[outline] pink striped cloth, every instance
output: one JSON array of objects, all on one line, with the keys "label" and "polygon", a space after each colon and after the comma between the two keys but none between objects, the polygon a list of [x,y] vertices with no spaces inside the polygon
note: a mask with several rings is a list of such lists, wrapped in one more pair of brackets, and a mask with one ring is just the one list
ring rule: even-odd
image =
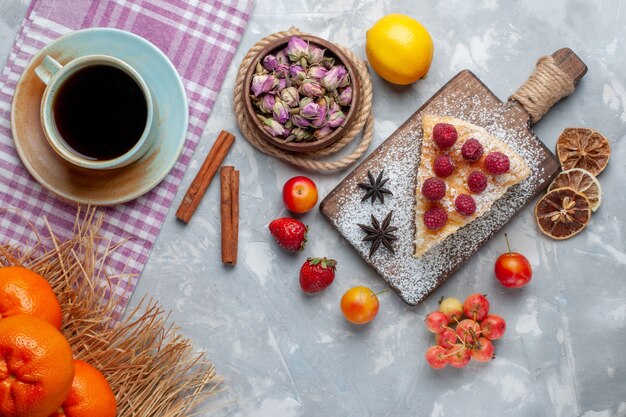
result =
[{"label": "pink striped cloth", "polygon": [[[39,185],[24,168],[15,150],[11,134],[10,117],[11,101],[20,76],[34,54],[42,47],[58,37],[74,30],[91,27],[112,27],[132,32],[152,42],[166,54],[176,67],[184,83],[189,104],[189,126],[183,154],[165,180],[149,193],[132,202],[103,210],[106,214],[103,235],[114,242],[129,239],[109,260],[110,271],[116,275],[130,276],[118,284],[119,294],[123,296],[124,307],[130,297],[170,208],[174,197],[202,133],[225,76],[248,22],[253,5],[252,0],[94,0],[90,1],[56,0],[33,0],[27,13],[0,79],[0,204],[4,209],[0,214],[0,243],[30,244],[35,237],[27,221],[44,230],[44,216],[57,236],[63,239],[71,236],[77,208],[65,204]],[[201,61],[198,57],[209,57]]]}]

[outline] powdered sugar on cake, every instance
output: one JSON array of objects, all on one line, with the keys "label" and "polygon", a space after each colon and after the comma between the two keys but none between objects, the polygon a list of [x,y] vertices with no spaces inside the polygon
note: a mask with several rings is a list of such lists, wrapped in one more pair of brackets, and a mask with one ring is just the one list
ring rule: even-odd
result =
[{"label": "powdered sugar on cake", "polygon": [[[459,106],[458,98],[451,97],[455,104],[450,106],[444,98],[430,104],[427,113],[457,117],[484,128],[489,133],[507,144],[525,161],[531,172],[525,180],[509,189],[503,197],[495,202],[488,212],[460,229],[419,258],[414,258],[415,202],[416,173],[419,162],[422,130],[420,126],[409,123],[397,131],[392,147],[388,141],[382,145],[375,160],[366,161],[363,166],[377,176],[380,167],[384,167],[385,175],[389,180],[386,186],[395,194],[382,205],[378,203],[373,205],[361,202],[362,193],[357,184],[366,178],[352,177],[341,186],[347,192],[341,193],[337,205],[341,209],[330,220],[365,260],[370,260],[377,271],[408,304],[416,304],[428,296],[441,282],[442,278],[456,270],[468,253],[472,253],[531,199],[540,178],[543,155],[536,146],[523,146],[528,133],[521,126],[510,127],[505,116],[506,104],[492,111],[476,110],[484,105],[478,98],[467,100]],[[394,212],[391,224],[399,228],[396,234],[398,239],[394,244],[396,255],[381,249],[369,259],[369,243],[361,241],[364,235],[357,223],[368,224],[372,214],[381,221],[390,210]],[[482,194],[474,195],[477,205],[486,204],[490,192],[489,187]],[[452,115],[448,109],[455,109]],[[517,169],[512,163],[511,170]]]}]

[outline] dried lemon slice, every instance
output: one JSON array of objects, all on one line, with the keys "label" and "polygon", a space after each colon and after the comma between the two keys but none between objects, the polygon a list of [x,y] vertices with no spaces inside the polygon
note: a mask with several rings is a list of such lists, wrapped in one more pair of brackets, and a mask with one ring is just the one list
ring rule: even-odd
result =
[{"label": "dried lemon slice", "polygon": [[586,170],[596,176],[604,170],[608,163],[611,152],[608,140],[601,134],[589,128],[566,128],[558,138],[556,146],[556,151],[563,170],[575,168],[581,168]]},{"label": "dried lemon slice", "polygon": [[535,208],[535,214],[536,220],[541,231],[545,234],[555,239],[560,240],[569,238],[577,234],[585,228],[589,221],[591,214],[591,210],[589,201],[585,195],[567,187],[551,190],[540,199]]},{"label": "dried lemon slice", "polygon": [[548,188],[548,191],[560,188],[567,187],[571,188],[578,192],[583,193],[588,199],[591,206],[591,210],[594,212],[601,206],[601,186],[596,177],[586,170],[579,168],[573,168],[559,173]]}]

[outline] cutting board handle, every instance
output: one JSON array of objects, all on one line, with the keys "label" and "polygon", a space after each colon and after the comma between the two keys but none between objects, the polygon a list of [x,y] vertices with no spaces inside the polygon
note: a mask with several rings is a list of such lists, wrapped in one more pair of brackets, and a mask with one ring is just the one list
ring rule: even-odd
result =
[{"label": "cutting board handle", "polygon": [[560,100],[573,92],[577,83],[587,73],[587,66],[570,48],[561,48],[549,56],[544,56],[539,59],[533,72],[528,79],[514,94],[509,97],[509,101],[512,105],[519,106],[528,114],[529,124],[535,124]]}]

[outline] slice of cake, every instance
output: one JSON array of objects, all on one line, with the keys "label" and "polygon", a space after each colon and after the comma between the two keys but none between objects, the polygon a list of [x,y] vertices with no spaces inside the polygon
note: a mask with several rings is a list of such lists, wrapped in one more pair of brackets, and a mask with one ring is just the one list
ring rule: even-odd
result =
[{"label": "slice of cake", "polygon": [[415,257],[419,257],[464,226],[486,213],[491,207],[493,203],[504,195],[508,188],[526,179],[530,174],[530,170],[523,158],[505,143],[489,133],[483,128],[455,118],[430,115],[423,115],[423,137],[420,162],[417,174],[415,220]]}]

